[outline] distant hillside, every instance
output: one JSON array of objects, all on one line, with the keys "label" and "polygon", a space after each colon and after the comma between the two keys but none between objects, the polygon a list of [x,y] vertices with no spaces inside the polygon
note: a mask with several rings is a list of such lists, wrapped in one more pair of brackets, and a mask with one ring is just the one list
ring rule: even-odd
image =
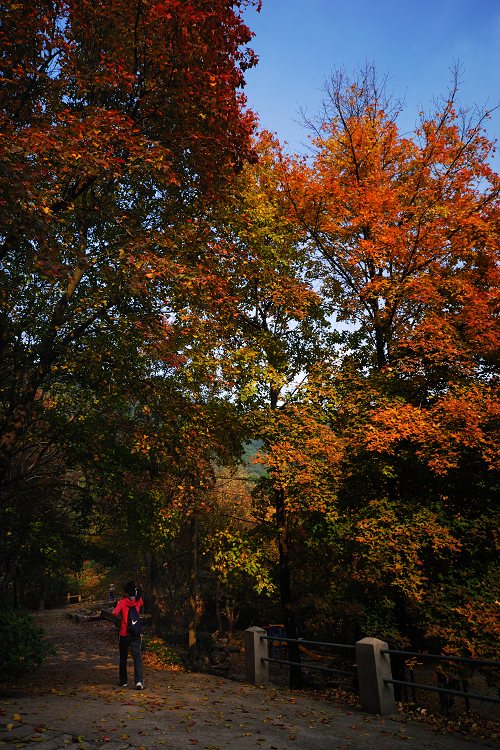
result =
[{"label": "distant hillside", "polygon": [[247,472],[250,477],[260,477],[265,475],[267,471],[266,467],[259,463],[254,463],[253,460],[257,453],[261,450],[263,445],[262,441],[253,440],[247,443],[244,446],[243,462],[247,470]]}]

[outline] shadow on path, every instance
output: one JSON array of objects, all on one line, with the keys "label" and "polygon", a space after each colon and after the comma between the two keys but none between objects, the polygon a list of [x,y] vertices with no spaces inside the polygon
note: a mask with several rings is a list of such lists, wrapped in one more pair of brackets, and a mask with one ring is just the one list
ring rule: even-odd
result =
[{"label": "shadow on path", "polygon": [[40,614],[40,622],[58,650],[33,676],[8,687],[0,695],[0,740],[8,749],[35,746],[41,750],[57,750],[64,747],[117,750],[132,748],[174,750],[197,748],[204,750],[388,750],[412,749],[463,750],[500,747],[493,742],[459,735],[440,735],[424,724],[408,722],[398,717],[384,718],[369,716],[357,710],[271,687],[257,687],[205,674],[146,670],[144,691],[117,687],[117,644],[110,623],[75,623],[66,617],[67,610],[53,610]]}]

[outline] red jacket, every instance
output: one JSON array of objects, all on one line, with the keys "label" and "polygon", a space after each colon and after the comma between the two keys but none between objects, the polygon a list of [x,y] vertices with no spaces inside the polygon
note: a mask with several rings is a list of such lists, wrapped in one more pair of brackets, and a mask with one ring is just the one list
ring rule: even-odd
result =
[{"label": "red jacket", "polygon": [[127,629],[128,612],[130,607],[135,606],[139,613],[143,605],[143,601],[140,596],[136,601],[135,597],[125,597],[120,599],[113,611],[113,615],[121,618],[121,624],[119,632],[119,636],[128,636]]}]

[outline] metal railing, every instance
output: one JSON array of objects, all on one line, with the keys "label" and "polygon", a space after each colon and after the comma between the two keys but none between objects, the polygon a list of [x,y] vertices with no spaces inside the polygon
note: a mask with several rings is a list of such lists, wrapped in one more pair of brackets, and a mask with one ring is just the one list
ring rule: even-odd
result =
[{"label": "metal railing", "polygon": [[[417,689],[451,696],[464,698],[467,710],[469,710],[469,700],[477,700],[496,704],[500,703],[500,698],[469,691],[468,689],[458,690],[451,687],[442,687],[414,681],[413,670],[405,664],[405,669],[409,670],[412,679],[408,680],[396,679],[392,677],[392,670],[390,670],[391,677],[384,678],[384,684],[402,688],[410,688],[414,696]],[[476,671],[487,669],[496,669],[500,671],[500,662],[493,660],[484,660],[441,654],[433,654],[385,648],[380,650],[380,655],[391,657],[391,662],[396,658],[428,660],[471,667]],[[350,670],[318,665],[307,661],[295,661],[285,658],[276,658],[270,656],[261,660],[265,662],[295,667],[307,670],[344,675],[355,679],[359,677],[358,669]],[[347,650],[356,654],[356,646],[347,644],[309,640],[298,638],[290,638],[277,634],[259,636],[261,641],[289,644],[293,643],[302,646]],[[315,658],[329,658],[324,654],[314,654]],[[462,679],[462,684],[465,688],[466,681]],[[444,679],[449,679],[445,674]]]},{"label": "metal railing", "polygon": [[[384,649],[380,652],[391,657],[415,658],[438,662],[443,662],[458,665],[464,665],[472,667],[476,670],[483,668],[491,668],[500,670],[500,662],[492,660],[484,660],[450,655],[425,653],[391,649]],[[468,700],[476,700],[498,704],[500,703],[500,698],[476,693],[471,693],[468,689],[461,690],[457,690],[453,688],[436,686],[423,683],[418,683],[413,680],[385,679],[385,683],[400,687],[410,688],[415,696],[414,691],[418,689],[445,695],[450,695],[456,697],[463,697],[466,703],[467,710],[469,707]],[[410,668],[410,675],[414,670]],[[462,679],[462,686],[466,682]]]},{"label": "metal railing", "polygon": [[[287,659],[278,659],[269,657],[262,660],[269,663],[278,663],[282,665],[295,666],[309,670],[335,674],[341,674],[350,677],[357,677],[357,672],[354,670],[348,670],[329,667],[325,667],[313,664],[309,662],[294,662]],[[297,638],[289,638],[277,635],[260,636],[262,641],[278,642],[282,643],[295,643],[304,646],[312,645],[318,647],[325,647],[352,650],[355,654],[355,646],[351,645],[326,642],[313,641]]]}]

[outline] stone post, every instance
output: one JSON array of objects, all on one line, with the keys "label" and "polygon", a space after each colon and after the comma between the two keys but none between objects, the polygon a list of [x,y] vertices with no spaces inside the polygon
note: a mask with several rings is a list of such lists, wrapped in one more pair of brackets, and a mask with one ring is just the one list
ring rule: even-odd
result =
[{"label": "stone post", "polygon": [[368,637],[356,642],[356,655],[359,685],[359,689],[362,711],[383,716],[395,713],[393,685],[384,683],[385,679],[392,679],[392,673],[389,655],[380,652],[388,649],[388,644],[378,639]]},{"label": "stone post", "polygon": [[264,629],[257,627],[250,627],[244,632],[245,640],[245,673],[246,681],[255,685],[267,683],[269,678],[268,673],[268,662],[262,660],[268,658],[268,641],[261,640],[261,636],[268,635]]}]

